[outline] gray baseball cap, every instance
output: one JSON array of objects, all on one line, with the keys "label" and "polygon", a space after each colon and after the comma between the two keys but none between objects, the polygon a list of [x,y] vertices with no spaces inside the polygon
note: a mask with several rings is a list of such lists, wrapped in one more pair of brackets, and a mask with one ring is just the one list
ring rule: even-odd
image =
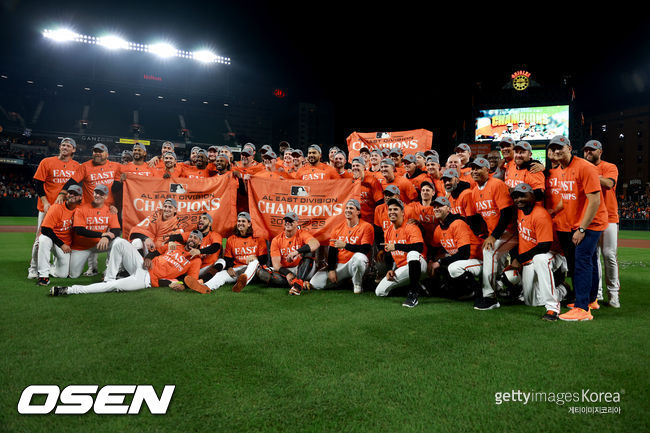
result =
[{"label": "gray baseball cap", "polygon": [[355,199],[350,199],[346,202],[346,206],[349,204],[353,205],[358,210],[362,209],[359,201]]},{"label": "gray baseball cap", "polygon": [[471,152],[471,149],[469,145],[465,143],[461,143],[457,145],[454,150],[456,153],[460,148],[460,150],[465,151]]},{"label": "gray baseball cap", "polygon": [[371,152],[370,151],[371,155],[376,153],[377,154],[383,157],[383,154],[381,149],[377,148],[375,150],[374,148]]},{"label": "gray baseball cap", "polygon": [[198,154],[200,154],[204,155],[207,159],[208,155],[208,152],[204,149],[200,149],[196,152],[198,156]]},{"label": "gray baseball cap", "polygon": [[76,141],[73,139],[69,137],[65,137],[61,140],[60,144],[62,144],[66,142],[70,143],[76,150]]},{"label": "gray baseball cap", "polygon": [[263,145],[260,150],[260,153],[264,154],[266,152],[273,149],[272,148],[270,145],[266,144],[267,145]]},{"label": "gray baseball cap", "polygon": [[102,184],[97,184],[93,190],[99,192],[104,195],[108,195],[109,191],[108,187],[106,185]]},{"label": "gray baseball cap", "polygon": [[237,217],[239,218],[242,217],[246,219],[250,222],[251,220],[251,215],[247,212],[240,212]]},{"label": "gray baseball cap", "polygon": [[252,147],[253,151],[256,151],[256,147],[254,143],[249,142],[245,144],[244,147],[248,147],[246,146]]},{"label": "gray baseball cap", "polygon": [[133,149],[138,148],[139,148],[145,152],[146,154],[146,148],[144,144],[137,142],[133,145]]},{"label": "gray baseball cap", "polygon": [[512,190],[510,195],[514,195],[518,193],[520,194],[533,193],[533,189],[532,188],[529,184],[525,183],[518,183]]},{"label": "gray baseball cap", "polygon": [[565,146],[569,146],[570,142],[568,138],[562,135],[555,135],[549,142],[549,146],[556,144],[556,145]]},{"label": "gray baseball cap", "polygon": [[387,206],[393,205],[397,205],[398,206],[402,209],[404,209],[404,203],[398,198],[391,198],[386,202]]},{"label": "gray baseball cap", "polygon": [[300,220],[299,219],[298,215],[294,212],[287,212],[283,218],[284,219],[288,219],[295,222],[296,221]]},{"label": "gray baseball cap", "polygon": [[262,158],[265,159],[276,159],[277,157],[276,153],[272,150],[269,150],[263,154]]},{"label": "gray baseball cap", "polygon": [[424,152],[420,151],[416,152],[415,155],[416,157],[419,156],[425,159],[426,159],[426,156]]},{"label": "gray baseball cap", "polygon": [[308,147],[308,151],[310,149],[314,149],[320,153],[322,154],[322,151],[320,146],[316,144],[313,144]]},{"label": "gray baseball cap", "polygon": [[68,193],[74,193],[78,195],[82,195],[82,188],[78,185],[71,185],[67,190]]},{"label": "gray baseball cap", "polygon": [[255,150],[250,144],[246,144],[242,149],[241,154],[246,154],[244,155],[252,156],[255,152]]},{"label": "gray baseball cap", "polygon": [[395,167],[395,163],[392,159],[388,158],[386,158],[381,161],[380,165],[390,165],[394,167]]},{"label": "gray baseball cap", "polygon": [[501,145],[501,147],[503,147],[504,143],[508,145],[505,147],[511,147],[515,145],[515,141],[512,137],[508,136],[504,137],[502,137],[500,141]]},{"label": "gray baseball cap", "polygon": [[133,158],[133,152],[129,150],[123,150],[121,154],[122,157],[129,157]]},{"label": "gray baseball cap", "polygon": [[586,143],[585,142],[584,148],[590,148],[596,150],[602,150],[602,144],[600,141],[596,140],[591,140]]},{"label": "gray baseball cap", "polygon": [[444,170],[441,177],[442,179],[447,178],[451,179],[455,177],[459,177],[459,174],[457,170],[452,168],[449,168]]},{"label": "gray baseball cap", "polygon": [[397,155],[401,156],[403,154],[401,149],[399,148],[391,148],[389,153],[389,157],[391,155]]},{"label": "gray baseball cap", "polygon": [[302,150],[298,149],[293,149],[291,155],[295,157],[302,157],[303,155],[303,154]]},{"label": "gray baseball cap", "polygon": [[444,206],[451,206],[450,202],[449,201],[446,197],[439,196],[434,199],[433,203],[434,207],[435,205]]},{"label": "gray baseball cap", "polygon": [[432,156],[432,155],[440,157],[437,151],[432,149],[431,149],[424,151],[425,156]]},{"label": "gray baseball cap", "polygon": [[354,158],[353,158],[351,162],[354,163],[356,163],[355,162],[365,166],[365,159],[363,157],[359,156]]},{"label": "gray baseball cap", "polygon": [[439,157],[437,154],[435,155],[433,155],[427,156],[426,160],[427,164],[429,162],[433,162],[439,164],[440,164]]},{"label": "gray baseball cap", "polygon": [[98,149],[99,149],[103,152],[108,152],[107,146],[102,143],[97,143],[93,146],[93,150]]},{"label": "gray baseball cap", "polygon": [[490,165],[486,158],[479,157],[468,163],[468,166],[473,166],[481,168],[490,168]]},{"label": "gray baseball cap", "polygon": [[402,160],[404,162],[411,163],[415,164],[416,162],[415,156],[411,154],[408,154],[404,156]]},{"label": "gray baseball cap", "polygon": [[165,204],[169,204],[171,205],[177,209],[178,208],[178,204],[176,200],[173,198],[168,198],[163,202],[163,206]]},{"label": "gray baseball cap", "polygon": [[202,241],[204,236],[202,232],[198,230],[194,230],[190,232],[190,235],[194,235],[196,236]]},{"label": "gray baseball cap", "polygon": [[204,213],[200,215],[202,216],[206,216],[209,220],[211,224],[213,222],[213,218],[209,213],[205,212]]},{"label": "gray baseball cap", "polygon": [[384,193],[385,195],[387,191],[389,194],[396,195],[400,195],[400,188],[395,185],[389,185],[384,189]]},{"label": "gray baseball cap", "polygon": [[514,148],[520,148],[532,152],[532,147],[530,143],[526,141],[520,141],[515,144]]},{"label": "gray baseball cap", "polygon": [[175,153],[176,152],[167,151],[169,152],[166,152],[163,156],[163,157],[169,155],[173,156],[174,159],[177,159],[177,157]]}]

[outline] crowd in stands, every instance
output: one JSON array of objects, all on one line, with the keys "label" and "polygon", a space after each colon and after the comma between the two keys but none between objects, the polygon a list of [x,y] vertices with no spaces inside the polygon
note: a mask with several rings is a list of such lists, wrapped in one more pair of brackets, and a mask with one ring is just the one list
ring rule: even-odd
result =
[{"label": "crowd in stands", "polygon": [[33,186],[33,181],[32,176],[22,173],[7,172],[6,170],[2,170],[3,174],[0,175],[0,197],[5,198],[35,198],[36,196],[35,188]]},{"label": "crowd in stands", "polygon": [[641,199],[637,201],[623,201],[619,202],[619,214],[621,218],[626,219],[650,219],[650,201],[647,199]]}]

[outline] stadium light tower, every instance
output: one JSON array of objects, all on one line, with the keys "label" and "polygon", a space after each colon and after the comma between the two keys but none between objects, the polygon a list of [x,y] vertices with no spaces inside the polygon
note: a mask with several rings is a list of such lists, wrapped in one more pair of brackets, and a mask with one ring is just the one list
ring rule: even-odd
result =
[{"label": "stadium light tower", "polygon": [[117,36],[113,35],[109,35],[107,36],[101,37],[97,39],[97,44],[111,50],[124,49],[129,49],[129,43],[125,40]]},{"label": "stadium light tower", "polygon": [[43,35],[47,38],[51,39],[57,42],[64,42],[75,41],[79,39],[81,35],[80,35],[69,29],[64,28],[60,28],[55,30],[47,30],[49,29],[44,30]]},{"label": "stadium light tower", "polygon": [[170,44],[166,43],[158,43],[148,46],[148,51],[163,58],[168,58],[177,55],[178,50]]}]

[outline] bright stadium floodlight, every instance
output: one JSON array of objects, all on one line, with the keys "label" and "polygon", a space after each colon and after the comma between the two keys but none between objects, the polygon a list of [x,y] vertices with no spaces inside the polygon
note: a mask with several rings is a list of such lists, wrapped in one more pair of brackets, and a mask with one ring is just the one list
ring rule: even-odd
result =
[{"label": "bright stadium floodlight", "polygon": [[102,46],[110,50],[125,49],[130,49],[130,43],[123,39],[117,36],[113,35],[109,35],[107,36],[101,37],[97,39],[97,44]]},{"label": "bright stadium floodlight", "polygon": [[218,56],[212,52],[208,50],[202,50],[200,51],[194,52],[192,53],[192,57],[196,60],[203,63],[212,63],[217,61]]},{"label": "bright stadium floodlight", "polygon": [[177,55],[177,49],[171,45],[166,43],[158,43],[148,46],[148,51],[163,58],[168,58]]},{"label": "bright stadium floodlight", "polygon": [[69,29],[62,28],[55,30],[44,30],[43,35],[47,38],[51,39],[57,42],[66,42],[75,40],[79,39],[81,35],[78,34]]}]

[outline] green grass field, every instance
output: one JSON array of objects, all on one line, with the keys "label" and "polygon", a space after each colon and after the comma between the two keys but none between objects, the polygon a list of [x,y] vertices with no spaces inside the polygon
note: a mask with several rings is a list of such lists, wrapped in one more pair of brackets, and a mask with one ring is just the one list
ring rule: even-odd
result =
[{"label": "green grass field", "polygon": [[[308,432],[495,431],[648,431],[649,371],[648,354],[650,249],[620,249],[621,309],[602,307],[591,323],[542,322],[543,307],[510,306],[487,312],[473,311],[472,304],[427,297],[415,310],[401,307],[402,297],[376,298],[372,292],[357,296],[345,291],[311,292],[299,297],[289,297],[286,290],[249,286],[241,293],[232,293],[229,285],[207,295],[158,288],[135,292],[49,298],[46,290],[25,279],[33,233],[1,233],[3,252],[0,256],[4,278],[0,311],[2,319],[0,402],[0,431],[75,431],[110,432],[121,431]],[[145,408],[139,416],[94,415],[18,415],[17,403],[24,388],[32,384],[55,384],[62,388],[71,384],[153,384],[159,393],[166,384],[177,385],[167,414],[153,416]],[[584,390],[621,393],[621,403],[495,403],[496,392],[580,393]],[[569,407],[619,406],[621,414],[570,414]],[[100,276],[80,278],[84,282],[98,281]]]}]

